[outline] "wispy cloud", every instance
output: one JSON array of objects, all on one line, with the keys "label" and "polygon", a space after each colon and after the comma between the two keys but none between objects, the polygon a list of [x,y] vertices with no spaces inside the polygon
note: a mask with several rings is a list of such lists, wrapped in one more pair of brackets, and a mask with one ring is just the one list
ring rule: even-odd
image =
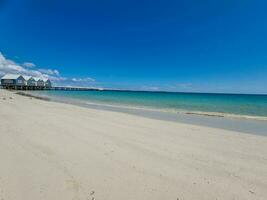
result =
[{"label": "wispy cloud", "polygon": [[32,68],[36,66],[34,63],[29,62],[25,62],[21,65],[24,67],[28,68]]},{"label": "wispy cloud", "polygon": [[161,91],[178,92],[185,92],[190,91],[194,89],[194,85],[191,83],[171,83],[173,84],[168,84],[144,85],[138,88],[135,88],[135,90],[155,91]]},{"label": "wispy cloud", "polygon": [[72,78],[71,80],[74,82],[95,82],[95,79],[94,79],[90,77],[87,77],[83,78]]},{"label": "wispy cloud", "polygon": [[0,76],[4,76],[3,75],[8,73],[15,74],[19,74],[31,76],[44,78],[48,78],[52,81],[53,81],[55,85],[63,85],[61,86],[68,85],[85,86],[89,86],[93,84],[94,83],[95,85],[95,79],[88,77],[83,78],[77,77],[62,77],[58,69],[49,69],[39,68],[33,63],[29,62],[25,62],[21,64],[15,62],[15,61],[8,59],[0,52]]},{"label": "wispy cloud", "polygon": [[161,89],[161,87],[159,86],[142,86],[139,88],[134,90],[138,90],[151,91],[160,91]]},{"label": "wispy cloud", "polygon": [[173,87],[177,89],[192,89],[193,85],[192,83],[177,83],[176,85],[175,83]]},{"label": "wispy cloud", "polygon": [[58,70],[48,69],[38,69],[38,71],[43,73],[46,74],[51,75],[60,76],[59,71]]}]

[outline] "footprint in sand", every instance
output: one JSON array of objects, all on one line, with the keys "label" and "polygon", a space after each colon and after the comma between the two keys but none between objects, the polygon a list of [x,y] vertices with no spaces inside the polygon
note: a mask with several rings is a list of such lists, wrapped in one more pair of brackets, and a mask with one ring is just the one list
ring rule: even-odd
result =
[{"label": "footprint in sand", "polygon": [[43,186],[42,185],[39,189],[40,194],[43,194],[44,193],[46,188]]},{"label": "footprint in sand", "polygon": [[95,195],[95,191],[91,191],[88,197],[87,196],[87,200],[95,200],[94,193]]}]

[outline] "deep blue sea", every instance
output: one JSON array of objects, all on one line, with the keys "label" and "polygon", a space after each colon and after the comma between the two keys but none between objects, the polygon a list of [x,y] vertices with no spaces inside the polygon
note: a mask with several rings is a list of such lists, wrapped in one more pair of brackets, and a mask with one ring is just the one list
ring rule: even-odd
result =
[{"label": "deep blue sea", "polygon": [[217,115],[219,116],[230,115],[245,117],[249,117],[249,116],[263,119],[267,117],[267,95],[256,95],[234,94],[212,94],[190,93],[181,93],[159,92],[147,92],[125,91],[52,91],[40,91],[32,92],[39,95],[48,96],[53,99],[57,100],[72,101],[77,101],[82,103],[95,104],[99,105],[100,104],[114,106],[124,106],[136,108],[153,109],[171,112],[180,112],[192,114]]}]

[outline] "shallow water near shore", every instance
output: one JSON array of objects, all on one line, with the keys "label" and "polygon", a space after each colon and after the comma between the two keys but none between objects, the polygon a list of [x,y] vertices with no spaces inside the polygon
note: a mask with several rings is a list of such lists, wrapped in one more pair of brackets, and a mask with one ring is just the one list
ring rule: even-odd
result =
[{"label": "shallow water near shore", "polygon": [[[35,91],[30,93],[34,95],[49,97],[52,100],[61,102],[74,104],[95,109],[101,109],[127,113],[152,118],[162,120],[173,121],[193,124],[225,129],[247,133],[267,136],[267,96],[261,95],[236,95],[204,94],[168,93],[155,93],[143,94],[144,92],[132,92],[134,93],[138,93],[137,96],[130,94],[133,98],[132,100],[129,96],[130,92],[126,92],[106,91]],[[182,104],[191,105],[196,105],[198,97],[200,100],[199,110],[193,110],[192,106],[185,109],[178,109],[180,102],[182,101],[181,98],[184,99]],[[177,95],[180,97],[172,97],[172,102],[174,106],[166,106],[168,97],[162,97],[164,100],[157,102],[161,95]],[[191,102],[187,102],[187,99],[192,99],[193,95],[195,99]],[[143,96],[144,95],[147,100],[142,100]],[[162,106],[155,106],[159,104],[163,102]],[[230,101],[234,103],[234,105],[230,105]],[[220,111],[226,108],[226,111],[222,112]],[[206,105],[210,103],[210,108]],[[222,102],[223,105],[219,104],[218,102]],[[201,107],[202,103],[206,106]],[[156,100],[152,98],[156,96]],[[208,102],[204,102],[205,98]],[[256,111],[252,111],[254,107]],[[176,101],[173,99],[180,99]],[[232,107],[234,111],[230,110]],[[188,94],[191,97],[187,97]],[[148,105],[150,101],[151,105]]]},{"label": "shallow water near shore", "polygon": [[78,100],[86,102],[117,106],[124,106],[151,109],[158,109],[166,111],[181,112],[186,112],[196,114],[218,115],[219,116],[229,115],[248,116],[258,118],[262,117],[267,119],[267,95],[257,95],[235,94],[215,94],[193,93],[181,93],[159,92],[147,92],[125,91],[58,91],[53,90],[49,91],[38,91],[32,92],[37,94],[46,95],[56,98],[64,98]]}]

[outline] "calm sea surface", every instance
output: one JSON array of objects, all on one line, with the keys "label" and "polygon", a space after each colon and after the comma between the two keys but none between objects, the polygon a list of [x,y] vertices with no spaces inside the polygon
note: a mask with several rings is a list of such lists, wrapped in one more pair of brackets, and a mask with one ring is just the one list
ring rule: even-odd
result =
[{"label": "calm sea surface", "polygon": [[189,93],[179,93],[157,92],[144,92],[122,91],[35,91],[34,94],[48,96],[53,99],[57,100],[72,101],[77,101],[82,103],[95,104],[101,104],[113,106],[124,106],[138,108],[154,109],[173,112],[188,112],[198,114],[230,115],[245,116],[249,116],[263,118],[267,118],[267,95],[250,95],[228,94],[211,94]]}]

